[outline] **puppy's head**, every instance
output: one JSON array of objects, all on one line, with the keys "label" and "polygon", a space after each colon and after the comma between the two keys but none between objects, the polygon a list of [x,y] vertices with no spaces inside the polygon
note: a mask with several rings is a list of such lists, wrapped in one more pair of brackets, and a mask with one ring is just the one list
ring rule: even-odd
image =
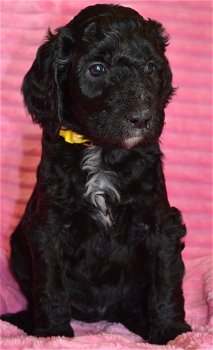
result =
[{"label": "puppy's head", "polygon": [[131,147],[137,144],[150,142],[159,138],[164,124],[164,109],[173,92],[171,71],[165,53],[168,39],[161,24],[152,20],[145,20],[134,10],[120,6],[106,5],[95,5],[87,8],[82,11],[67,25],[57,30],[55,34],[49,32],[48,39],[38,50],[36,58],[31,68],[25,77],[22,89],[24,95],[25,103],[35,122],[39,123],[51,136],[58,135],[61,126],[71,129],[84,135],[98,145],[107,146]]}]

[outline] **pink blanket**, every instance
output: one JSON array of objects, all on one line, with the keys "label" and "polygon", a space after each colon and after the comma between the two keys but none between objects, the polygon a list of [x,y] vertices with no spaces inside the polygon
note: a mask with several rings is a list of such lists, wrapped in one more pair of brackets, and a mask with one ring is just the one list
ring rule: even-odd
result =
[{"label": "pink blanket", "polygon": [[[184,282],[184,288],[186,303],[186,318],[193,328],[193,332],[184,334],[179,336],[174,340],[169,342],[167,346],[157,346],[146,343],[138,336],[132,333],[120,324],[111,324],[106,322],[102,322],[91,324],[87,324],[82,322],[72,321],[72,325],[75,331],[75,338],[71,339],[64,337],[52,337],[44,339],[37,339],[31,336],[27,336],[25,333],[8,323],[4,322],[0,322],[1,332],[1,349],[27,349],[31,348],[42,349],[88,349],[92,350],[97,349],[107,350],[116,349],[139,349],[179,349],[211,349],[212,341],[212,324],[213,318],[212,307],[213,305],[211,288],[212,284],[211,277],[211,264],[212,262],[210,257],[188,260],[186,264],[187,271]],[[1,312],[12,311],[17,311],[21,309],[25,306],[25,300],[21,295],[16,284],[9,273],[6,259],[2,254],[1,259],[2,282],[1,289]]]},{"label": "pink blanket", "polygon": [[9,272],[7,261],[9,250],[9,236],[22,214],[35,182],[35,169],[39,161],[40,153],[40,129],[31,123],[24,110],[20,89],[23,76],[31,65],[37,49],[49,25],[52,29],[66,23],[82,8],[97,2],[119,3],[135,8],[145,17],[156,19],[164,24],[171,36],[171,42],[167,52],[174,74],[174,85],[180,88],[167,110],[167,122],[162,139],[162,148],[166,155],[165,164],[165,171],[171,204],[181,209],[188,228],[187,243],[184,255],[187,270],[184,283],[184,290],[186,301],[186,319],[193,327],[193,332],[179,336],[166,346],[149,345],[119,324],[109,324],[105,322],[90,324],[72,321],[76,336],[73,340],[61,337],[42,339],[27,336],[15,327],[4,322],[0,322],[1,338],[0,349],[7,349],[100,349],[212,349],[212,330],[211,267],[212,244],[211,229],[212,225],[211,189],[212,168],[211,157],[211,122],[212,82],[211,78],[212,60],[212,1],[186,1],[96,0],[92,1],[80,0],[76,1],[66,0],[15,0],[17,1],[1,0],[2,21],[1,26],[1,138],[1,217],[0,262],[1,279],[0,298],[0,312],[17,311],[24,307],[25,301]]}]

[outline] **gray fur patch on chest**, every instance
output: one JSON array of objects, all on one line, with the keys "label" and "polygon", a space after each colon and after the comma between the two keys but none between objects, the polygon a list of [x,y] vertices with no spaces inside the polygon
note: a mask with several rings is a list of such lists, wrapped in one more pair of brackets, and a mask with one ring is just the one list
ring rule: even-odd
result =
[{"label": "gray fur patch on chest", "polygon": [[87,171],[87,180],[85,186],[85,197],[89,199],[92,204],[98,209],[98,215],[101,221],[107,226],[111,226],[112,222],[111,212],[106,203],[106,196],[112,202],[119,201],[120,197],[119,193],[115,186],[117,179],[117,174],[111,171],[104,169],[102,158],[102,148],[97,146],[93,146],[85,149],[84,154],[82,161],[82,170]]}]

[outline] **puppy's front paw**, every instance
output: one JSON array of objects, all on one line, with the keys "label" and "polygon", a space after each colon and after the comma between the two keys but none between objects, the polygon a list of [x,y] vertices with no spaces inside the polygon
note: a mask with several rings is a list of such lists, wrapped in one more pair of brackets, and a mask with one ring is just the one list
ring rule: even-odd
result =
[{"label": "puppy's front paw", "polygon": [[33,336],[40,337],[44,337],[59,336],[72,337],[74,336],[74,332],[71,326],[69,325],[67,325],[67,326],[43,328],[35,327],[32,333]]},{"label": "puppy's front paw", "polygon": [[183,333],[189,332],[191,331],[191,327],[186,323],[185,322],[183,323],[179,323],[171,325],[167,327],[161,327],[163,328],[157,327],[154,329],[150,331],[149,338],[149,343],[163,345],[168,343],[168,341],[175,339],[177,336]]}]

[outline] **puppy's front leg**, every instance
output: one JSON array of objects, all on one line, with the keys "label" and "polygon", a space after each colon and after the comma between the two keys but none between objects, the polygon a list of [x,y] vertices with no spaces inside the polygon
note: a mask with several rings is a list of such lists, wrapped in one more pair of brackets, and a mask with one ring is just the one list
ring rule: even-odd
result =
[{"label": "puppy's front leg", "polygon": [[34,232],[31,241],[31,250],[33,262],[33,299],[34,303],[33,307],[34,325],[33,335],[40,337],[57,336],[65,336],[72,337],[74,333],[70,325],[71,315],[70,307],[64,286],[64,278],[62,266],[62,258],[60,250],[60,245],[59,238],[52,234],[48,234],[48,229],[46,232],[39,230],[39,232]]},{"label": "puppy's front leg", "polygon": [[180,334],[191,330],[190,326],[185,322],[184,301],[182,289],[182,280],[184,272],[184,267],[181,255],[182,245],[180,240],[185,234],[185,227],[182,222],[181,216],[179,212],[176,208],[171,208],[160,230],[154,238],[152,246],[152,255],[151,284],[149,309],[150,315],[150,322],[149,343],[165,344],[170,340],[175,338]]}]

